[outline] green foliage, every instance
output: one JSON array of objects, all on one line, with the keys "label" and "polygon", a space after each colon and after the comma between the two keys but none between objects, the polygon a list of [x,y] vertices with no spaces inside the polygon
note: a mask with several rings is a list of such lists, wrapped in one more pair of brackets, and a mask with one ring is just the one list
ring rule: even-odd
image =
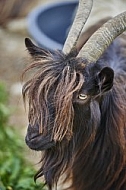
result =
[{"label": "green foliage", "polygon": [[15,130],[15,129],[9,126],[8,125],[9,112],[10,112],[7,106],[7,100],[8,98],[7,93],[3,85],[0,84],[0,190],[35,190],[35,189],[39,190],[44,190],[43,184],[35,184],[33,180],[33,177],[35,173],[35,170],[28,161],[24,158],[23,151],[25,152],[24,148],[25,146],[24,141],[20,136]]},{"label": "green foliage", "polygon": [[8,96],[4,86],[0,84],[0,126],[4,124],[8,121],[9,114],[9,110],[6,105],[7,104]]}]

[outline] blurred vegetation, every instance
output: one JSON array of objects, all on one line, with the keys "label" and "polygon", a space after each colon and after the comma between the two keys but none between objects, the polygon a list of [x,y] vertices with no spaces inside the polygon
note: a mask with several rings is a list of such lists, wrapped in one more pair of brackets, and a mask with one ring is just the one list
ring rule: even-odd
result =
[{"label": "blurred vegetation", "polygon": [[31,164],[26,161],[24,154],[23,156],[24,148],[24,141],[22,138],[16,131],[13,127],[9,126],[8,121],[10,113],[9,109],[7,106],[8,100],[8,96],[5,88],[1,83],[0,86],[0,190],[35,190],[35,189],[39,190],[44,190],[44,185],[39,183],[35,184],[33,178],[33,177],[36,171],[35,170]]}]

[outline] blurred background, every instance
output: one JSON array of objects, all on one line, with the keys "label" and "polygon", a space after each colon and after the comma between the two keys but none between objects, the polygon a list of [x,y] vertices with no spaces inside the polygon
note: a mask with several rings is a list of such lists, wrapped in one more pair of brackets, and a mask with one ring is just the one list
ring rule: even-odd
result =
[{"label": "blurred background", "polygon": [[[71,0],[67,1],[61,0],[56,1],[56,5],[54,0],[0,0],[0,190],[18,190],[25,189],[29,190],[36,189],[44,189],[42,182],[34,185],[33,178],[35,171],[40,165],[36,165],[40,158],[40,154],[30,151],[26,146],[24,140],[27,128],[28,121],[27,120],[27,112],[25,111],[22,99],[21,91],[23,83],[21,77],[24,69],[28,64],[28,54],[25,47],[24,42],[25,37],[29,37],[36,43],[41,46],[51,49],[61,49],[75,14],[78,0]],[[114,16],[122,11],[126,10],[126,0],[95,0],[93,11],[92,9],[91,17],[86,24],[85,29],[99,20],[109,16]],[[57,6],[58,2],[58,9],[52,9],[53,5]],[[61,10],[59,7],[59,3],[63,4],[61,7],[65,7]],[[40,6],[44,14],[40,14],[40,8]],[[31,11],[36,7],[38,7],[36,11]],[[40,27],[35,23],[40,23]],[[63,6],[66,1],[66,7]],[[55,12],[54,18],[52,17]],[[36,17],[40,15],[40,18]],[[66,12],[66,8],[68,8]]]}]

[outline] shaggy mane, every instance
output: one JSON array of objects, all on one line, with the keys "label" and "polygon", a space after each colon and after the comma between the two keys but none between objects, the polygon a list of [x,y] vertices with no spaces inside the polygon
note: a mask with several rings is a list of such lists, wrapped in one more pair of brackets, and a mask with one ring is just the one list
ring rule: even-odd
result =
[{"label": "shaggy mane", "polygon": [[[35,69],[36,71],[35,75],[24,85],[23,89],[23,93],[24,101],[28,96],[29,102],[29,123],[33,125],[37,122],[40,127],[40,133],[46,134],[53,130],[52,137],[55,141],[60,141],[64,138],[71,139],[72,135],[72,131],[74,112],[72,103],[73,97],[73,93],[80,90],[84,82],[84,78],[81,71],[76,63],[77,59],[73,58],[69,58],[58,51],[53,54],[49,53],[45,56],[41,57],[37,57],[29,67],[24,71],[26,72],[31,69]],[[50,107],[51,107],[53,111],[51,114],[49,111]],[[53,122],[53,129],[49,129]],[[53,117],[56,120],[49,120]],[[52,99],[50,104],[50,95]],[[69,116],[66,119],[66,115]],[[55,109],[54,107],[55,104]],[[48,130],[47,128],[48,125]]]}]

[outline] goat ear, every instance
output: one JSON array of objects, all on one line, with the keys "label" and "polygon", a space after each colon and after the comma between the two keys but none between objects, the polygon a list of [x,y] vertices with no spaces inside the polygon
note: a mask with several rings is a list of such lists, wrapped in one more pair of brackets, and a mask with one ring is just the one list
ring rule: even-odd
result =
[{"label": "goat ear", "polygon": [[32,41],[28,38],[25,38],[25,45],[29,52],[32,57],[40,57],[41,56],[42,57],[47,55],[48,51],[36,46],[37,45],[34,45]]},{"label": "goat ear", "polygon": [[98,75],[98,77],[99,85],[98,83],[101,92],[105,92],[111,89],[113,85],[114,73],[114,72],[111,68],[107,67],[104,67],[100,72]]}]

